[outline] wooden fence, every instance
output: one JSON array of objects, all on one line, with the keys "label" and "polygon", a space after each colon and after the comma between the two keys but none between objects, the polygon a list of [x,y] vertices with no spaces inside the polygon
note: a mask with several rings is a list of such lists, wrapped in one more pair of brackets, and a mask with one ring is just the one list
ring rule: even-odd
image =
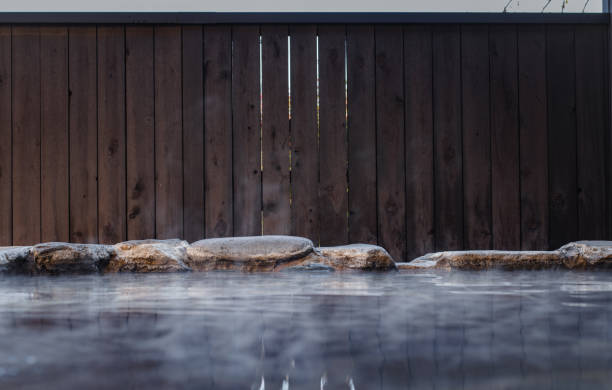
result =
[{"label": "wooden fence", "polygon": [[112,243],[128,239],[181,237],[191,241],[205,237],[270,234],[293,234],[309,237],[323,245],[366,242],[383,244],[398,259],[408,259],[432,250],[468,248],[533,249],[554,248],[570,240],[610,238],[610,146],[607,24],[505,24],[365,25],[243,24],[239,25],[0,25],[0,245],[19,245],[51,240]]}]

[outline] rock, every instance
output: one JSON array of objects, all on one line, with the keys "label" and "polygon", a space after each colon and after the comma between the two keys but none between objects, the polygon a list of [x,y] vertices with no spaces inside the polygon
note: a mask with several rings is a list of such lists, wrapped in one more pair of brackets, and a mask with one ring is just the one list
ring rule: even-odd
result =
[{"label": "rock", "polygon": [[[293,265],[281,268],[280,271],[295,272],[299,271],[318,272],[334,272],[335,268],[331,266],[318,262],[304,262],[297,265]],[[320,261],[320,257],[316,260]]]},{"label": "rock", "polygon": [[0,273],[15,273],[24,272],[24,268],[25,268],[31,253],[31,246],[13,246],[11,247],[0,247]]},{"label": "rock", "polygon": [[190,271],[190,269],[185,263],[187,259],[186,249],[188,246],[188,242],[178,239],[171,239],[167,240],[139,240],[122,242],[113,246],[117,256],[110,260],[104,272],[149,272],[153,273],[174,272],[181,272]]},{"label": "rock", "polygon": [[187,249],[188,259],[187,264],[192,268],[199,271],[220,270],[240,270],[249,272],[260,271],[274,271],[280,265],[306,258],[314,251],[313,243],[305,238],[289,236],[255,236],[251,237],[216,238],[201,240],[191,244]]},{"label": "rock", "polygon": [[400,270],[445,269],[481,270],[498,268],[508,270],[525,270],[559,268],[575,269],[604,268],[612,266],[612,241],[581,241],[568,244],[555,251],[495,251],[491,250],[463,251],[450,251],[427,254],[408,263],[397,264]]},{"label": "rock", "polygon": [[397,268],[392,258],[386,250],[379,246],[364,244],[353,244],[349,245],[332,247],[323,247],[317,248],[317,252],[323,257],[322,262],[327,265],[332,267],[337,270],[393,270]]},{"label": "rock", "polygon": [[98,272],[104,268],[114,254],[112,246],[92,244],[78,244],[54,242],[35,245],[31,248],[31,253],[33,264],[32,271],[36,273],[60,274],[71,273],[91,273]]},{"label": "rock", "polygon": [[561,253],[565,260],[565,266],[568,268],[606,268],[612,266],[612,241],[580,241],[567,244],[561,247],[558,251]]}]

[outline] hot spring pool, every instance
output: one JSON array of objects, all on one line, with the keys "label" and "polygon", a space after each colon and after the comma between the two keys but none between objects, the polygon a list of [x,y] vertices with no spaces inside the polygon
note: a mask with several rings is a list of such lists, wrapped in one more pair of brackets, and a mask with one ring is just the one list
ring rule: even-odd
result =
[{"label": "hot spring pool", "polygon": [[36,277],[0,276],[0,388],[48,389],[83,388],[302,389],[418,389],[609,388],[612,378],[612,272],[533,271],[529,272],[462,272],[369,274],[363,273],[296,273],[250,274],[220,272],[187,274]]}]

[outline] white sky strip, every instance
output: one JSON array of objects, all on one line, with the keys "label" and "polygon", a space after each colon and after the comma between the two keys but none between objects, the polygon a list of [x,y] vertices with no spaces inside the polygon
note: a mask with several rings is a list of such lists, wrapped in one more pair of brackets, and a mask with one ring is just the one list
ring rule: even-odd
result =
[{"label": "white sky strip", "polygon": [[[90,12],[94,11],[107,12],[119,11],[124,12],[268,12],[460,12],[501,12],[508,3],[507,12],[540,12],[549,0],[398,0],[279,0],[233,0],[217,1],[185,0],[69,0],[22,0],[18,1],[0,0],[0,12],[10,12]],[[585,12],[597,13],[602,11],[602,0],[551,0],[545,12],[561,12],[564,4],[563,12]]]}]

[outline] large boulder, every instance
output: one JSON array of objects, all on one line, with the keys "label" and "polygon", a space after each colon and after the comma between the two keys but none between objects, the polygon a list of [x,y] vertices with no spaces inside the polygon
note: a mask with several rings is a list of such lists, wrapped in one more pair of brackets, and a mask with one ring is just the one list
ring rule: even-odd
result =
[{"label": "large boulder", "polygon": [[77,244],[57,242],[51,242],[36,245],[31,248],[32,265],[31,269],[34,273],[51,274],[82,273],[92,273],[101,271],[111,259],[114,253],[112,246],[92,244]]},{"label": "large boulder", "polygon": [[375,245],[361,244],[353,244],[349,245],[330,247],[323,247],[317,248],[317,252],[322,256],[321,263],[332,267],[336,270],[375,270],[380,271],[397,269],[395,263],[390,255],[384,248]]},{"label": "large boulder", "polygon": [[274,271],[281,265],[298,262],[312,254],[314,250],[313,244],[309,239],[290,236],[254,236],[250,237],[216,238],[201,240],[191,244],[187,249],[188,258],[187,263],[191,268],[198,271],[221,270],[239,270],[248,272],[269,271]]},{"label": "large boulder", "polygon": [[12,246],[10,247],[0,247],[0,273],[14,273],[23,272],[25,268],[30,257],[31,250],[31,246]]},{"label": "large boulder", "polygon": [[122,242],[113,246],[116,253],[115,257],[109,262],[105,269],[105,272],[148,272],[152,273],[179,272],[190,271],[189,267],[185,264],[187,257],[186,249],[188,246],[188,242],[178,239],[171,239],[167,240],[138,240]]}]

